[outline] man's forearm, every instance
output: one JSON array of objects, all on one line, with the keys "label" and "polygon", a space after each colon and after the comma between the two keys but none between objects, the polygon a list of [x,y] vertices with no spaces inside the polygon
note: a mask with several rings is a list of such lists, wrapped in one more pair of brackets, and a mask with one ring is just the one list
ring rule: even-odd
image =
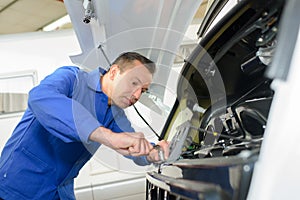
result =
[{"label": "man's forearm", "polygon": [[104,127],[99,127],[96,129],[90,134],[89,139],[92,141],[97,142],[104,145],[114,149],[115,148],[111,141],[112,139],[112,135],[115,134],[115,133],[111,131],[111,130]]}]

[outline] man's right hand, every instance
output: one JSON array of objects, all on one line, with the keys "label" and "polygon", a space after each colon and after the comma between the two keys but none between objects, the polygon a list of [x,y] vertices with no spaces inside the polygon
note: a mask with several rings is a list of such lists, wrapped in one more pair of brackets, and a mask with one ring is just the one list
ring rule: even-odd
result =
[{"label": "man's right hand", "polygon": [[89,138],[91,140],[107,146],[115,150],[121,154],[124,155],[139,156],[148,155],[150,151],[153,147],[145,138],[143,133],[138,132],[132,133],[125,132],[121,133],[117,133],[113,132],[109,129],[103,127],[99,127],[93,132],[91,134]]}]

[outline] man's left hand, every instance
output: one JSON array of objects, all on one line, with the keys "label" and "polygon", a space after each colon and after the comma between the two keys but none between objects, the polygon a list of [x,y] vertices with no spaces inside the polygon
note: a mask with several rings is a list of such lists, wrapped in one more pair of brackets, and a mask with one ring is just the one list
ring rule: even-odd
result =
[{"label": "man's left hand", "polygon": [[157,143],[149,153],[149,155],[147,157],[148,161],[155,163],[159,163],[164,161],[168,159],[169,155],[169,142],[162,140]]}]

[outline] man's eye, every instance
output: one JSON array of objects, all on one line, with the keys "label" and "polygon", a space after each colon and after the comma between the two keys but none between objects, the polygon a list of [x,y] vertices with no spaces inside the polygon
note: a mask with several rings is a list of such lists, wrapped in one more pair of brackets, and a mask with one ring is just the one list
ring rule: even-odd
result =
[{"label": "man's eye", "polygon": [[144,93],[148,91],[148,89],[143,88],[141,92]]},{"label": "man's eye", "polygon": [[138,82],[132,82],[132,85],[136,86],[137,84],[138,86]]}]

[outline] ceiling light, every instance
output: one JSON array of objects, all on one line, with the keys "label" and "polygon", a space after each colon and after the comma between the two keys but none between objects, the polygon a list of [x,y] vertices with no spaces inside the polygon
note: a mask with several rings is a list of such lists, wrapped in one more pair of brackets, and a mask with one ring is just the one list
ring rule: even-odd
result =
[{"label": "ceiling light", "polygon": [[71,21],[69,15],[67,15],[63,17],[44,27],[41,29],[44,31],[51,31],[60,29],[63,25],[70,23],[71,23]]}]

